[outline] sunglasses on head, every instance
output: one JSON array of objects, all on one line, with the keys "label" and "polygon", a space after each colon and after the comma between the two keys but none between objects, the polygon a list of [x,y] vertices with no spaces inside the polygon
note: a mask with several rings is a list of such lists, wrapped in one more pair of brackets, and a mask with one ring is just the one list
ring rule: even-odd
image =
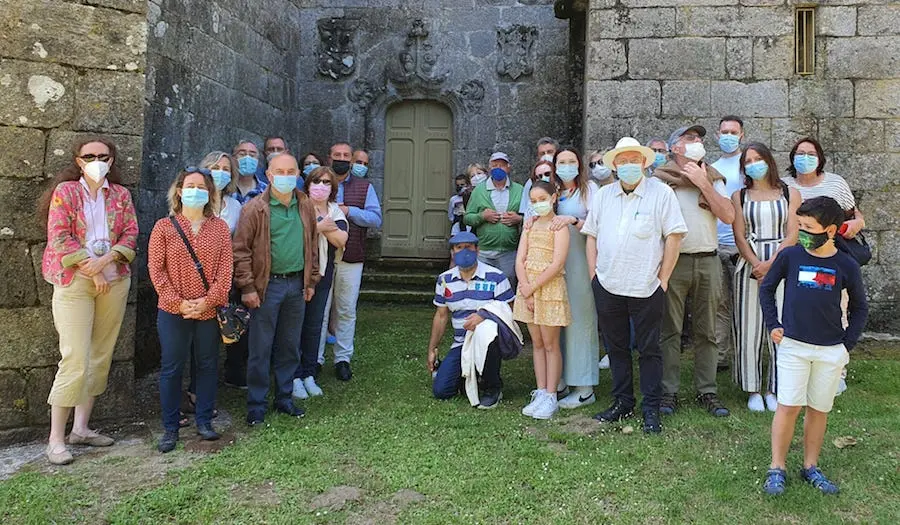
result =
[{"label": "sunglasses on head", "polygon": [[99,160],[103,162],[106,162],[112,157],[108,154],[101,154],[97,155],[93,154],[86,154],[78,157],[81,159],[88,162],[91,162],[95,160]]},{"label": "sunglasses on head", "polygon": [[186,167],[184,171],[188,174],[199,173],[206,176],[211,176],[211,170],[206,168],[202,168],[194,166]]}]

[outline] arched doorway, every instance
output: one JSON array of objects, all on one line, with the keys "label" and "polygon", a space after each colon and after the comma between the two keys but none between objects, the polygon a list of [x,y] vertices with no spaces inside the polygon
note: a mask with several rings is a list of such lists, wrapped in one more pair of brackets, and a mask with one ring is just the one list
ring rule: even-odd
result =
[{"label": "arched doorway", "polygon": [[447,204],[452,186],[453,116],[448,106],[432,101],[405,101],[393,105],[388,109],[386,117],[384,203],[382,253],[383,257],[444,258],[448,256],[446,241],[449,230]]}]

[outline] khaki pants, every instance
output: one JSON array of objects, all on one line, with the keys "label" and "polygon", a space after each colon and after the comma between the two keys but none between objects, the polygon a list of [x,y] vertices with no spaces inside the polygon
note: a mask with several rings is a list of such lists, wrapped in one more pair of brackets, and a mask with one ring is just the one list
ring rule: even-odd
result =
[{"label": "khaki pants", "polygon": [[665,395],[679,393],[680,383],[680,344],[683,327],[685,301],[688,295],[692,298],[693,324],[694,378],[698,394],[717,393],[716,378],[718,355],[716,340],[716,314],[719,304],[722,275],[721,264],[717,255],[699,256],[681,254],[673,271],[666,294],[666,311],[663,317],[661,336],[661,345],[663,356],[663,367],[662,390]]},{"label": "khaki pants", "polygon": [[68,287],[54,286],[52,305],[54,323],[59,335],[59,346],[61,355],[56,376],[48,398],[48,403],[53,406],[72,407],[82,404],[105,391],[114,348],[123,321],[130,284],[129,277],[110,283],[110,291],[104,295],[98,295],[91,280],[77,276]]}]

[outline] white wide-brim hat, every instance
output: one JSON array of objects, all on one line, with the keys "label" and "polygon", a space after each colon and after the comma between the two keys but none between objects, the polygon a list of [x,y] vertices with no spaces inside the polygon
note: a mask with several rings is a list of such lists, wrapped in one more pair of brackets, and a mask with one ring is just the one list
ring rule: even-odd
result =
[{"label": "white wide-brim hat", "polygon": [[624,152],[635,151],[641,153],[644,158],[644,162],[643,167],[646,168],[653,164],[655,160],[655,152],[648,147],[642,145],[635,139],[631,137],[623,137],[617,142],[616,147],[603,155],[603,164],[608,168],[614,171],[616,170],[613,161],[617,155]]}]

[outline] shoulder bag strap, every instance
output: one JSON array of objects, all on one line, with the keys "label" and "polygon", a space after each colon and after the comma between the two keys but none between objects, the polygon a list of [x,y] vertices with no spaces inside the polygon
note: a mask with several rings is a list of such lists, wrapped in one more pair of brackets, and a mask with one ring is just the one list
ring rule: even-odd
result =
[{"label": "shoulder bag strap", "polygon": [[205,275],[202,265],[199,259],[186,236],[186,235],[175,217],[171,215],[170,220],[181,238],[194,263],[194,265],[198,272],[205,289],[208,291],[210,287]]}]

